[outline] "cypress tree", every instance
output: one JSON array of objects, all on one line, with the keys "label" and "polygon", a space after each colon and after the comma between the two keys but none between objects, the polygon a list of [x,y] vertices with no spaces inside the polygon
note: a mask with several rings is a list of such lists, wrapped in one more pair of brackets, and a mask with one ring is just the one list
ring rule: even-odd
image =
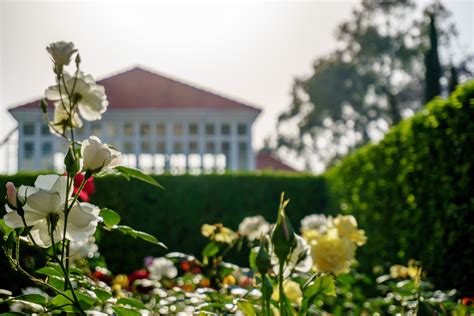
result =
[{"label": "cypress tree", "polygon": [[457,68],[453,65],[451,65],[450,72],[450,80],[448,86],[449,94],[451,94],[456,88],[459,83],[458,72]]},{"label": "cypress tree", "polygon": [[425,55],[425,96],[424,100],[426,104],[435,97],[440,95],[441,93],[440,79],[442,75],[442,71],[439,59],[438,50],[438,35],[435,23],[435,14],[429,14],[430,23],[429,24],[429,32],[430,46]]}]

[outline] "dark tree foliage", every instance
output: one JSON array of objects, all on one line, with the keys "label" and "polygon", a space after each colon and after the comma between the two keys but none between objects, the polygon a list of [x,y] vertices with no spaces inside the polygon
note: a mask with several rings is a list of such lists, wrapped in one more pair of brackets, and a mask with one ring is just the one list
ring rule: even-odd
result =
[{"label": "dark tree foliage", "polygon": [[441,95],[441,89],[440,80],[442,76],[442,70],[439,58],[438,51],[438,34],[435,21],[437,17],[433,14],[429,14],[429,34],[430,46],[427,51],[425,55],[425,92],[424,101],[427,102],[431,101],[434,98]]},{"label": "dark tree foliage", "polygon": [[[288,110],[279,116],[277,149],[280,154],[290,152],[305,160],[310,169],[321,163],[329,167],[350,151],[374,139],[379,138],[393,125],[420,109],[424,95],[424,56],[430,46],[429,28],[430,24],[429,16],[436,17],[436,30],[432,19],[432,45],[449,48],[449,40],[455,33],[454,26],[448,21],[449,13],[438,1],[426,8],[422,17],[417,16],[414,3],[410,0],[396,1],[375,1],[363,0],[358,8],[354,10],[350,20],[340,25],[337,34],[339,48],[327,56],[317,59],[313,65],[313,72],[308,78],[295,78],[292,90],[292,102]],[[439,83],[441,69],[439,65],[427,67],[434,75],[428,76]],[[435,64],[431,59],[439,59],[435,53],[431,53],[430,63]],[[439,88],[433,94],[440,95]],[[287,132],[296,130],[296,133]]]}]

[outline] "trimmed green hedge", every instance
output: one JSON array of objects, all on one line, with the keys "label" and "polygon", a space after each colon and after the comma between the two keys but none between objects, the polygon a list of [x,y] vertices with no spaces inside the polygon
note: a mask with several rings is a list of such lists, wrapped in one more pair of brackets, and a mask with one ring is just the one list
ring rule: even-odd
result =
[{"label": "trimmed green hedge", "polygon": [[436,99],[413,117],[393,128],[379,144],[366,146],[343,159],[341,164],[329,170],[326,174],[331,191],[333,207],[354,215],[369,236],[367,245],[361,248],[358,257],[368,269],[375,263],[385,263],[404,262],[410,258],[421,260],[425,269],[439,286],[446,288],[452,287],[472,291],[474,276],[474,127],[474,80],[460,87],[447,99]]},{"label": "trimmed green hedge", "polygon": [[[260,214],[270,221],[275,221],[280,194],[284,191],[291,202],[288,207],[288,211],[296,227],[301,218],[308,214],[325,210],[328,203],[328,192],[324,178],[303,174],[279,173],[239,173],[235,174],[194,176],[190,175],[174,176],[168,175],[156,176],[157,181],[164,186],[163,190],[133,179],[129,183],[125,178],[118,176],[110,176],[95,179],[97,193],[90,198],[92,204],[113,209],[121,215],[123,224],[153,234],[168,246],[171,251],[181,251],[199,256],[207,240],[199,234],[202,223],[222,223],[236,230],[243,217]],[[107,232],[102,235],[100,250],[105,256],[112,272],[131,272],[135,269],[141,267],[145,256],[156,256],[166,253],[161,248],[114,232]],[[0,197],[5,195],[5,182],[13,179],[16,184],[32,184],[37,175],[16,175],[12,177],[0,176]],[[235,256],[233,262],[247,264],[249,259],[245,256]]]}]

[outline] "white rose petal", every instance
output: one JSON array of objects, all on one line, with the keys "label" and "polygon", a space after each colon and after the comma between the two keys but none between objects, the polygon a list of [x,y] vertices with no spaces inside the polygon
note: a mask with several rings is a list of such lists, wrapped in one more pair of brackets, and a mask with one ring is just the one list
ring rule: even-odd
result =
[{"label": "white rose petal", "polygon": [[94,172],[98,172],[118,166],[120,164],[121,156],[120,152],[111,148],[107,144],[103,144],[99,138],[94,136],[92,136],[83,142],[81,148],[81,154],[83,158],[83,169],[87,171]]}]

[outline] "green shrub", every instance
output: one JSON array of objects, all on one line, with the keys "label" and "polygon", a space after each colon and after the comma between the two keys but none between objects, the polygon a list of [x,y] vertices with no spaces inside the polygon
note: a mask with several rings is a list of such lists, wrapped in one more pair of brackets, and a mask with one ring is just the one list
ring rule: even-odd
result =
[{"label": "green shrub", "polygon": [[447,100],[435,99],[413,117],[393,128],[379,144],[366,146],[344,158],[341,164],[329,170],[326,174],[331,191],[333,207],[355,215],[361,227],[365,228],[369,237],[367,245],[363,247],[358,255],[363,267],[369,268],[375,264],[405,262],[412,257],[422,261],[424,268],[438,285],[445,288],[452,287],[467,290],[473,290],[474,271],[472,263],[474,256],[474,126],[474,80],[460,87]]}]

